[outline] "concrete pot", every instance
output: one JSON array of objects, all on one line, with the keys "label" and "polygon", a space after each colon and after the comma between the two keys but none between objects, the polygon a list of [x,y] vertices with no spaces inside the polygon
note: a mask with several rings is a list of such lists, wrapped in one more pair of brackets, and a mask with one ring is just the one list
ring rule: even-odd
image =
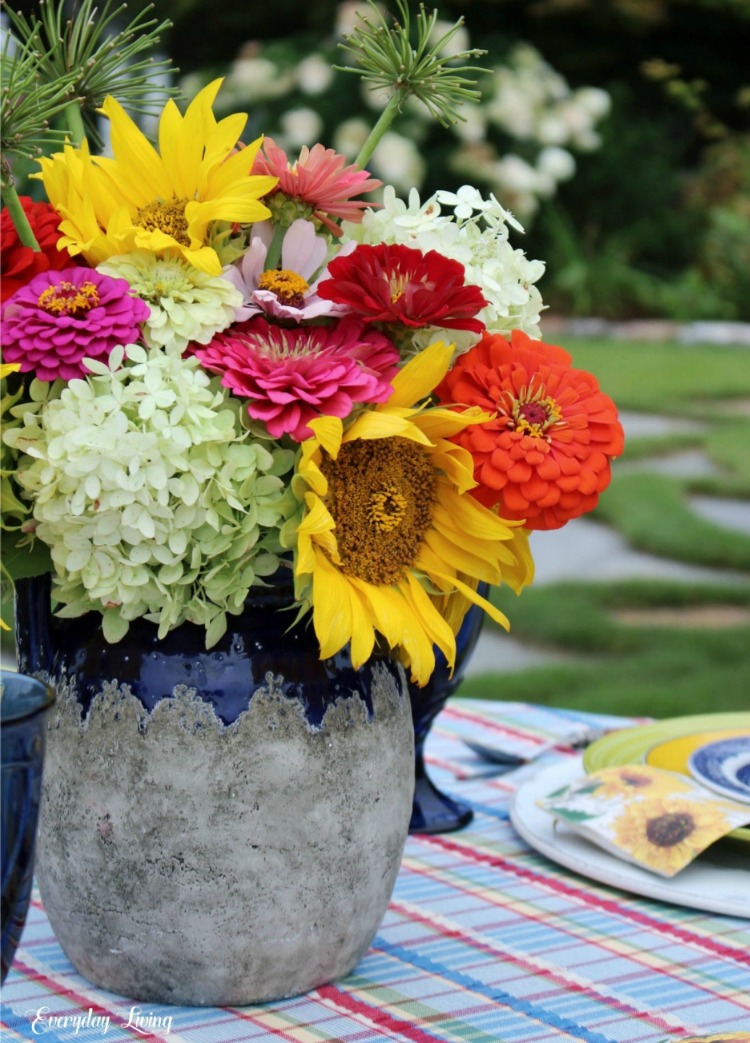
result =
[{"label": "concrete pot", "polygon": [[76,644],[61,640],[51,672],[58,697],[50,719],[37,855],[37,873],[43,901],[58,940],[75,967],[94,984],[141,1001],[220,1006],[256,1003],[302,993],[348,974],[366,952],[383,917],[395,882],[408,830],[414,782],[413,729],[404,671],[387,659],[375,660],[356,672],[346,658],[321,663],[309,628],[288,632],[288,614],[279,621],[269,603],[249,607],[233,634],[212,652],[175,653],[175,644],[186,643],[183,626],[159,643],[144,622],[125,637],[130,646],[109,646],[89,623]]}]

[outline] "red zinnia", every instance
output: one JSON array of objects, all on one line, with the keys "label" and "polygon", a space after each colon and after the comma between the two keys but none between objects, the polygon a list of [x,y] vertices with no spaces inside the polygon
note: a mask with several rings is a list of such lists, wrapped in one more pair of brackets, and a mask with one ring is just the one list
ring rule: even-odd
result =
[{"label": "red zinnia", "polygon": [[460,357],[436,390],[442,402],[481,407],[493,414],[493,419],[484,424],[468,427],[453,439],[471,453],[475,465],[474,476],[479,485],[471,493],[487,507],[498,504],[500,515],[511,520],[524,520],[528,529],[554,529],[593,509],[611,477],[610,461],[622,452],[624,437],[614,402],[600,390],[596,379],[588,372],[572,368],[570,355],[559,347],[532,340],[521,331],[513,331],[510,344],[502,336],[486,334],[470,351]]},{"label": "red zinnia", "polygon": [[61,270],[75,263],[66,250],[58,250],[56,245],[62,234],[57,230],[61,219],[56,210],[47,202],[33,202],[29,196],[21,196],[20,201],[41,251],[35,251],[21,244],[17,231],[7,209],[3,208],[0,218],[0,231],[2,239],[2,260],[1,264],[2,282],[0,292],[0,300],[4,302],[37,275],[48,270]]},{"label": "red zinnia", "polygon": [[412,328],[433,326],[481,333],[485,325],[474,316],[488,303],[477,286],[465,285],[465,270],[461,263],[432,250],[426,253],[406,246],[381,244],[376,246],[360,245],[347,256],[335,258],[328,266],[329,278],[318,283],[318,297],[346,305],[369,322],[399,323]]}]

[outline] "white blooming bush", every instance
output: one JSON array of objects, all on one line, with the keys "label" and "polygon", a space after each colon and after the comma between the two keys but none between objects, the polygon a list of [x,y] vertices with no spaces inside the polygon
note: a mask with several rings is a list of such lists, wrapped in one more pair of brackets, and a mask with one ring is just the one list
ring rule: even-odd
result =
[{"label": "white blooming bush", "polygon": [[[481,101],[463,113],[442,144],[439,160],[454,177],[480,182],[528,224],[543,201],[554,196],[560,184],[576,175],[576,153],[595,151],[601,143],[598,127],[610,112],[610,97],[604,89],[587,86],[573,88],[533,45],[520,41],[501,59],[490,64],[481,83]],[[332,73],[330,62],[338,57],[333,49],[301,53],[293,39],[245,47],[226,77],[225,103],[252,109],[262,97],[273,111],[279,106],[274,135],[281,147],[291,150],[324,132],[337,150],[351,160],[355,159],[377,116],[386,106],[390,94],[362,82],[357,90],[342,95],[341,80]],[[391,129],[377,144],[370,163],[372,171],[402,194],[422,186],[435,169],[429,143],[430,117],[423,108],[410,99],[405,104],[398,131]],[[472,46],[465,26],[451,38],[443,53]],[[206,78],[193,73],[182,81],[185,95],[194,95]],[[333,33],[340,38],[352,31],[355,21],[339,17]],[[436,42],[450,24],[437,20],[433,34]]]},{"label": "white blooming bush", "polygon": [[[463,264],[468,281],[479,286],[487,302],[478,317],[487,327],[509,334],[514,328],[534,337],[540,336],[539,318],[544,305],[536,284],[546,270],[543,262],[529,259],[522,250],[513,247],[509,240],[510,228],[523,229],[510,213],[503,208],[493,195],[486,200],[476,188],[466,185],[456,192],[439,191],[422,204],[416,189],[410,191],[408,204],[397,197],[391,185],[384,190],[382,208],[366,212],[360,225],[345,226],[348,234],[364,243],[396,243],[436,251]],[[470,333],[456,331],[453,337],[458,350],[467,350],[478,338]],[[411,337],[415,348],[424,347],[431,335],[429,330]],[[453,213],[443,212],[443,206],[452,209]]]},{"label": "white blooming bush", "polygon": [[[51,547],[61,617],[76,617],[93,608],[102,612],[106,639],[115,641],[127,631],[129,621],[143,616],[159,624],[159,636],[185,620],[205,626],[207,644],[213,644],[226,629],[226,614],[239,614],[252,584],[278,569],[278,529],[295,508],[283,478],[292,468],[295,453],[248,437],[241,427],[239,405],[201,368],[196,357],[185,359],[175,348],[148,353],[142,346],[113,349],[107,364],[90,361],[91,377],[71,381],[52,399],[53,386],[34,380],[30,392],[38,408],[24,410],[22,425],[6,433],[6,440],[34,462],[17,473],[18,484],[35,498],[36,535]],[[36,419],[44,406],[44,425]]]}]

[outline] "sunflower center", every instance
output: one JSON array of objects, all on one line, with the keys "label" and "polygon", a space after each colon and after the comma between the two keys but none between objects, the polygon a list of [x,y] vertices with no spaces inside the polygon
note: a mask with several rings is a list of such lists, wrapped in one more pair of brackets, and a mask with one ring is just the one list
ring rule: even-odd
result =
[{"label": "sunflower center", "polygon": [[324,455],[321,469],[328,481],[326,504],[336,524],[336,536],[342,572],[377,586],[391,585],[400,581],[417,559],[426,534],[432,523],[432,511],[437,498],[435,471],[428,452],[423,446],[404,438],[353,441],[343,445],[336,460]]},{"label": "sunflower center", "polygon": [[535,391],[530,387],[523,388],[517,398],[505,394],[497,404],[499,414],[507,416],[507,428],[536,438],[549,437],[549,429],[555,425],[563,425],[562,409],[552,397],[543,395],[541,390]]},{"label": "sunflower center", "polygon": [[272,292],[285,305],[296,307],[301,307],[304,302],[304,296],[309,290],[309,285],[305,279],[293,270],[282,269],[280,270],[269,270],[262,273],[257,281],[260,289]]},{"label": "sunflower center", "polygon": [[171,237],[182,246],[190,246],[190,238],[188,234],[188,224],[184,214],[188,199],[175,199],[168,203],[157,200],[138,209],[134,223],[148,231],[160,231]]},{"label": "sunflower center", "polygon": [[67,315],[78,318],[84,315],[99,304],[99,296],[96,286],[90,280],[78,285],[66,281],[62,281],[56,285],[50,286],[41,293],[38,299],[39,306],[53,315]]},{"label": "sunflower center", "polygon": [[632,788],[640,788],[650,786],[652,781],[649,777],[632,773],[622,772],[620,776],[623,783]]},{"label": "sunflower center", "polygon": [[692,815],[687,812],[666,813],[648,821],[646,832],[649,841],[656,846],[664,848],[672,847],[682,842],[695,831],[695,823]]}]

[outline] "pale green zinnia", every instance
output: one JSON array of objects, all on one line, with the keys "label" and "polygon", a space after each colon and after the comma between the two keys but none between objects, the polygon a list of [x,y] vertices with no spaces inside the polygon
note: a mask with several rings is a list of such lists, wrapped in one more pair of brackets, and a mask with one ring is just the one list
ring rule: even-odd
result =
[{"label": "pale green zinnia", "polygon": [[190,342],[207,345],[217,333],[227,328],[234,321],[235,309],[242,304],[242,294],[225,279],[208,275],[181,258],[160,258],[143,249],[129,254],[110,258],[98,266],[98,270],[108,275],[126,279],[133,293],[147,303],[151,310],[150,318],[143,324],[143,333],[147,344],[154,349],[173,345],[183,351]]}]

